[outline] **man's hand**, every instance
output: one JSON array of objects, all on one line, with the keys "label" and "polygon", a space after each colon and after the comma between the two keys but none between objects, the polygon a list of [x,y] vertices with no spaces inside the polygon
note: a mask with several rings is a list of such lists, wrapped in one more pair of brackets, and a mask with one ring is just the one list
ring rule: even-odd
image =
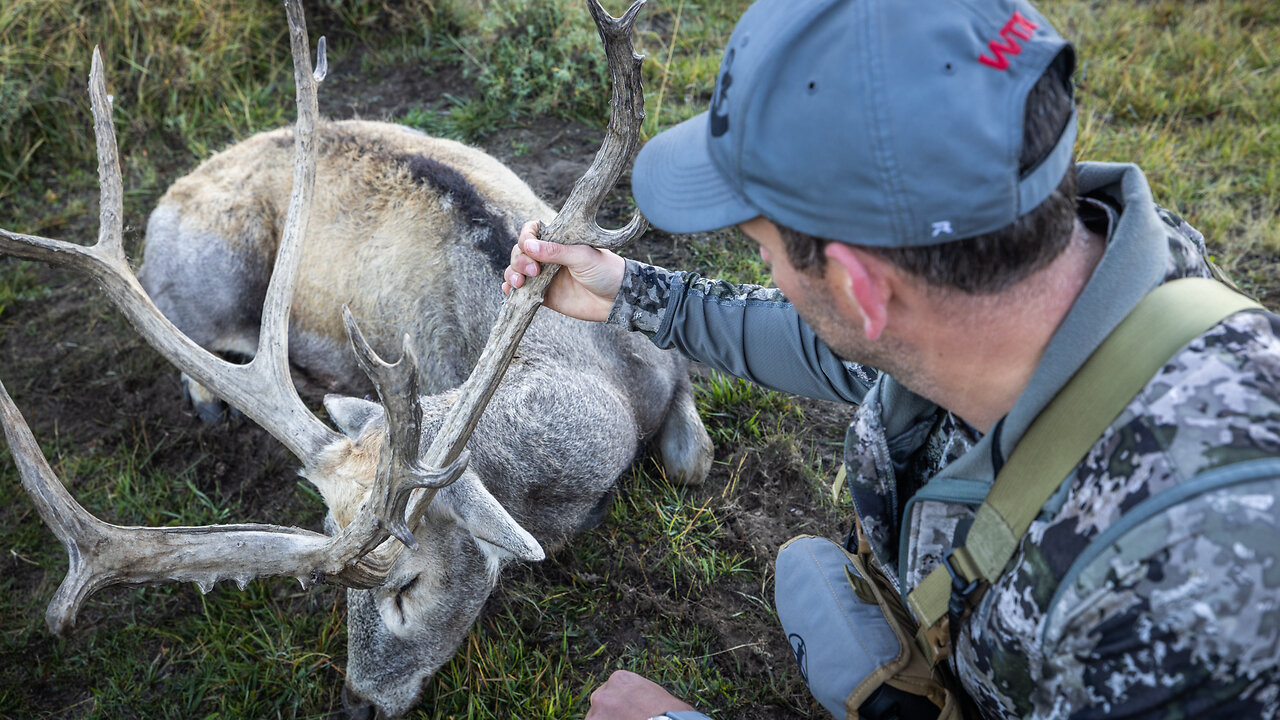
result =
[{"label": "man's hand", "polygon": [[593,692],[590,698],[590,707],[585,720],[645,720],[669,711],[694,710],[692,706],[676,698],[654,682],[634,673],[623,670],[613,672],[608,680]]},{"label": "man's hand", "polygon": [[619,290],[625,270],[625,260],[612,252],[584,245],[563,245],[537,239],[538,223],[532,220],[523,226],[516,246],[512,248],[510,265],[504,272],[503,292],[508,295],[513,288],[521,287],[528,278],[540,273],[540,263],[556,263],[564,266],[565,271],[557,273],[546,293],[542,304],[563,314],[584,320],[603,321],[607,318]]}]

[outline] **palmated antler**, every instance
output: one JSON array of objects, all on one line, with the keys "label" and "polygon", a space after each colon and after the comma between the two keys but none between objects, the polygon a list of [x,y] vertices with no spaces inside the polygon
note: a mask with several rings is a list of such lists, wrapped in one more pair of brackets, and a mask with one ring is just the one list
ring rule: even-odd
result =
[{"label": "palmated antler", "polygon": [[[596,221],[598,209],[625,169],[630,166],[639,147],[640,131],[644,116],[640,65],[643,58],[634,52],[632,30],[636,16],[646,0],[636,0],[620,18],[614,18],[595,0],[586,1],[604,44],[612,82],[611,116],[602,145],[587,172],[577,181],[557,216],[542,228],[541,237],[555,242],[617,248],[633,240],[646,230],[647,222],[637,211],[625,227],[613,230],[602,229]],[[421,461],[424,467],[442,467],[457,460],[504,374],[559,265],[546,265],[540,274],[530,279],[506,299],[481,355]],[[388,543],[363,558],[359,564],[372,574],[386,574],[404,546]],[[419,490],[408,509],[407,528],[414,528],[434,496],[433,489]],[[517,536],[498,539],[483,538],[508,549],[519,546]],[[527,554],[514,553],[525,559],[541,559],[543,550],[534,543]]]},{"label": "palmated antler", "polygon": [[[194,581],[205,591],[221,580],[232,579],[242,586],[254,577],[292,576],[306,583],[324,581],[370,588],[384,578],[355,563],[394,533],[406,542],[414,542],[402,519],[411,490],[442,487],[458,479],[466,465],[465,452],[424,469],[413,462],[411,472],[398,471],[395,458],[417,454],[418,437],[398,430],[392,440],[408,449],[383,449],[382,466],[367,498],[351,523],[332,537],[300,529],[266,525],[146,528],[114,526],[96,519],[74,500],[54,475],[16,407],[0,385],[0,419],[26,489],[42,517],[68,549],[70,571],[49,606],[46,619],[51,630],[61,634],[73,624],[79,608],[91,593],[111,585]],[[325,448],[348,441],[314,416],[297,395],[288,371],[287,324],[316,173],[314,130],[317,118],[316,83],[324,76],[324,38],[318,43],[319,69],[311,71],[305,22],[297,0],[286,0],[297,89],[298,120],[295,135],[295,175],[288,213],[265,303],[257,355],[246,366],[229,363],[197,346],[162,315],[134,277],[122,248],[122,183],[100,52],[95,48],[89,86],[98,149],[101,192],[101,225],[97,244],[86,246],[0,230],[0,252],[70,268],[94,277],[141,335],[173,364],[233,404],[275,436],[308,466]],[[371,375],[387,398],[394,394],[390,386],[402,382],[394,369],[375,368]],[[388,413],[403,418],[401,409],[388,407]]]}]

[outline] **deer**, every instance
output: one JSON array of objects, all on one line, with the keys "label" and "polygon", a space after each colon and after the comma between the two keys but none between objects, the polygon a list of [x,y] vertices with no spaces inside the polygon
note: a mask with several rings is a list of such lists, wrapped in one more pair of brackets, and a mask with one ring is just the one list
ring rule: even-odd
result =
[{"label": "deer", "polygon": [[[186,391],[203,420],[219,420],[228,406],[261,426],[292,453],[326,502],[324,532],[265,524],[149,528],[112,526],[86,511],[56,477],[15,403],[0,383],[0,420],[25,490],[68,554],[69,567],[45,614],[54,635],[68,633],[89,596],[109,586],[195,582],[204,593],[228,579],[243,589],[254,578],[280,576],[347,587],[348,658],[343,698],[351,717],[397,717],[416,705],[425,682],[455,653],[508,563],[536,561],[603,517],[621,476],[646,442],[656,443],[667,475],[697,483],[711,466],[712,445],[694,405],[686,361],[639,338],[537,309],[556,268],[550,267],[503,300],[500,275],[520,223],[537,218],[547,239],[617,248],[646,230],[638,212],[621,229],[603,229],[594,216],[638,148],[644,101],[631,31],[643,0],[615,19],[594,0],[586,0],[603,42],[613,83],[610,121],[596,158],[556,213],[510,170],[480,150],[394,125],[370,121],[320,122],[315,93],[327,67],[322,36],[314,70],[299,0],[286,0],[299,113],[294,127],[258,134],[212,157],[171,186],[149,218],[141,268],[135,275],[123,248],[122,180],[100,52],[94,49],[89,88],[99,162],[100,225],[97,243],[88,245],[0,230],[0,252],[74,270],[94,280],[146,341],[181,371]],[[307,408],[291,378],[291,365],[333,391],[322,403],[336,430]]]}]

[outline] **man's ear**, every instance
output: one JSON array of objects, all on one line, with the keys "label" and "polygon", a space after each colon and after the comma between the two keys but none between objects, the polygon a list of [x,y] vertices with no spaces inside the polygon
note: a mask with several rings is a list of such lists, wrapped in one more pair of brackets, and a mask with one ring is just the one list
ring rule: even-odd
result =
[{"label": "man's ear", "polygon": [[835,263],[836,267],[828,269],[828,273],[835,272],[834,287],[838,290],[842,289],[850,295],[860,311],[863,318],[864,334],[868,340],[875,340],[879,338],[887,323],[889,301],[892,294],[892,287],[888,275],[888,265],[864,251],[842,243],[834,241],[827,243],[824,252],[828,260]]}]

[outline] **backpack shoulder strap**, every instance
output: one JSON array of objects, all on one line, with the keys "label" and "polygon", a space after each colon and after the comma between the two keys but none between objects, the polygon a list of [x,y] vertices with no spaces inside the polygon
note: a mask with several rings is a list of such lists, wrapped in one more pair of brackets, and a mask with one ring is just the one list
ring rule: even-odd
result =
[{"label": "backpack shoulder strap", "polygon": [[1175,353],[1228,316],[1245,309],[1263,309],[1257,303],[1215,280],[1194,277],[1167,282],[1149,293],[1113,331],[1034,420],[1009,457],[979,509],[963,546],[955,548],[906,598],[920,625],[916,640],[930,662],[936,663],[949,655],[960,620],[979,601],[982,592],[1000,577],[1029,527],[1049,499],[1130,401]]}]

